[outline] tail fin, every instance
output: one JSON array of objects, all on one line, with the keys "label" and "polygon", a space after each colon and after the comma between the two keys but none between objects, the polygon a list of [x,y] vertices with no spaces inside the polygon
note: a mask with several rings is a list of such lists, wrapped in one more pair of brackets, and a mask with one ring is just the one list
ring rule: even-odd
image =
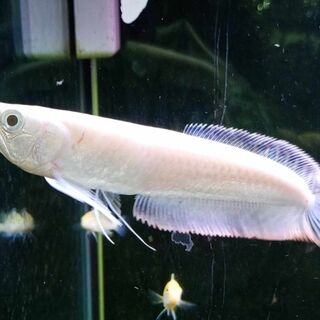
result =
[{"label": "tail fin", "polygon": [[[306,237],[310,240],[314,242],[318,246],[320,246],[320,195],[319,193],[315,193],[315,201],[313,206],[312,209],[307,212],[304,229],[305,229]],[[319,186],[317,187],[320,187],[320,183]]]}]

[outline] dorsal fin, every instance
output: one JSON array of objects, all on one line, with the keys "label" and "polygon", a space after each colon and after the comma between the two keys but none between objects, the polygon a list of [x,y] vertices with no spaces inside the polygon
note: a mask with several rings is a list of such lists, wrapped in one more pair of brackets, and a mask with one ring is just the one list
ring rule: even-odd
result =
[{"label": "dorsal fin", "polygon": [[183,133],[227,144],[250,151],[280,163],[294,171],[300,176],[301,176],[311,189],[313,189],[314,181],[314,177],[319,176],[319,167],[312,157],[311,157],[298,147],[288,142],[256,133],[251,133],[245,130],[232,128],[228,128],[218,125],[196,124],[188,124],[184,129]]}]

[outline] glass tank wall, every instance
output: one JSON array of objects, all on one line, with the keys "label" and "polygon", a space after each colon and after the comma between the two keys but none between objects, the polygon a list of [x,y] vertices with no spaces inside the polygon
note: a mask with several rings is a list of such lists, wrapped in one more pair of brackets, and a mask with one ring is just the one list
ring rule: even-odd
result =
[{"label": "glass tank wall", "polygon": [[[151,0],[136,21],[131,24],[120,23],[121,37],[120,50],[111,56],[94,60],[75,58],[74,29],[70,27],[70,56],[31,58],[18,53],[16,14],[17,1],[0,1],[0,102],[32,104],[92,113],[92,99],[97,91],[98,111],[101,116],[181,131],[187,123],[212,123],[241,128],[287,140],[299,146],[315,158],[319,160],[320,132],[319,102],[320,3],[314,0],[275,1],[271,0],[160,1]],[[113,235],[114,245],[101,237],[95,237],[80,228],[80,217],[89,209],[76,201],[50,188],[44,179],[22,171],[1,157],[0,164],[1,211],[3,216],[15,208],[19,212],[25,208],[33,217],[36,226],[30,234],[23,236],[0,235],[0,309],[1,319],[108,319],[156,319],[163,305],[153,305],[148,298],[148,289],[162,294],[163,288],[173,272],[183,289],[183,299],[194,303],[197,307],[177,310],[177,319],[315,319],[319,317],[320,281],[319,271],[320,257],[319,248],[311,243],[220,238],[191,235],[194,246],[187,252],[184,246],[172,242],[170,233],[154,229],[134,220],[132,213],[134,196],[122,196],[122,213],[130,224],[157,252],[150,251],[129,232],[123,236]],[[76,4],[69,0],[68,9],[73,9]],[[74,16],[69,13],[68,18],[74,24]],[[98,267],[103,261],[103,273]],[[91,72],[96,65],[97,74]]]}]

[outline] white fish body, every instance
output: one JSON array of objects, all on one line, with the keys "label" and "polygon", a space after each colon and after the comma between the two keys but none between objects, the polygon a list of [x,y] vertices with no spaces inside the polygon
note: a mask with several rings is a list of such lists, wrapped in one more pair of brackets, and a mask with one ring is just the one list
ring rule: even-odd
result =
[{"label": "white fish body", "polygon": [[[67,111],[34,106],[13,105],[0,103],[0,149],[6,158],[28,172],[51,178],[61,177],[67,181],[88,189],[99,189],[118,194],[137,194],[134,210],[135,218],[163,230],[202,234],[266,239],[271,240],[308,240],[320,243],[319,203],[318,195],[320,171],[317,163],[297,147],[286,142],[236,129],[228,129],[218,126],[194,125],[187,126],[184,133]],[[15,116],[22,119],[19,124],[15,124]]]}]

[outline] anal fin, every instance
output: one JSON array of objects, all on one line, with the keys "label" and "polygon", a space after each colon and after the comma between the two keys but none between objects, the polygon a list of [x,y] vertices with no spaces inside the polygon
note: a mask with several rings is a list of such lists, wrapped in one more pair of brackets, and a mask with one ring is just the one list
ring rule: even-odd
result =
[{"label": "anal fin", "polygon": [[266,204],[235,201],[227,201],[191,198],[193,199],[179,198],[155,197],[147,197],[139,195],[136,197],[133,214],[136,219],[146,223],[150,226],[162,230],[185,233],[193,233],[201,235],[231,237],[254,238],[268,240],[308,240],[305,229],[306,215],[301,208],[290,206],[278,206]]}]

